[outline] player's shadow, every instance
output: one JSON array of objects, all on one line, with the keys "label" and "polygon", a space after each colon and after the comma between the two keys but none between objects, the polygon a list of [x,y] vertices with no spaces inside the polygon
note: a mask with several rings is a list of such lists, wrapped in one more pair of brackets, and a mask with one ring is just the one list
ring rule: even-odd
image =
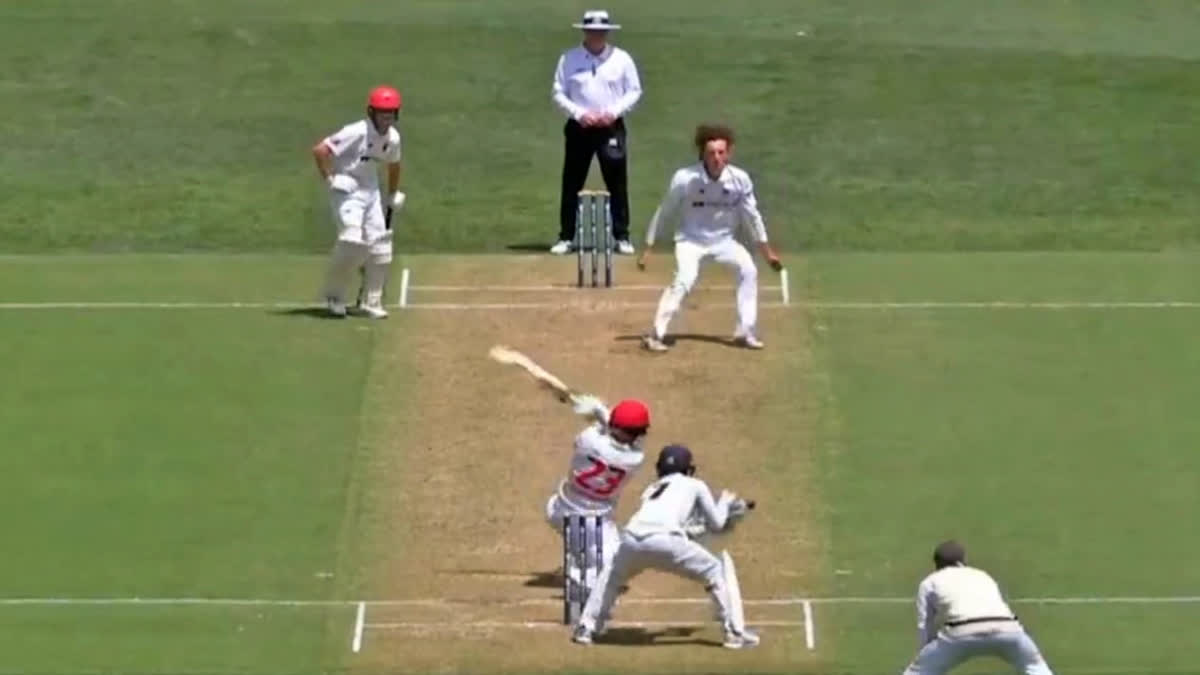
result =
[{"label": "player's shadow", "polygon": [[328,320],[344,320],[343,318],[332,316],[324,306],[310,306],[273,310],[270,313],[281,316]]},{"label": "player's shadow", "polygon": [[669,645],[700,645],[721,647],[721,643],[713,640],[693,637],[698,628],[681,626],[651,630],[641,627],[612,627],[596,638],[596,643],[602,645],[631,646]]},{"label": "player's shadow", "polygon": [[[664,338],[664,342],[669,346],[673,346],[680,341],[685,342],[697,342],[715,344],[734,349],[743,349],[731,339],[727,337],[694,333],[679,333],[677,334],[669,334]],[[631,341],[640,342],[643,336],[640,334],[635,335],[619,335],[614,339],[617,341]]]},{"label": "player's shadow", "polygon": [[522,584],[526,587],[563,589],[564,580],[560,569],[548,572],[533,572],[527,580]]},{"label": "player's shadow", "polygon": [[530,252],[545,253],[549,254],[550,244],[539,242],[522,242],[507,245],[506,249],[510,251],[519,252]]}]

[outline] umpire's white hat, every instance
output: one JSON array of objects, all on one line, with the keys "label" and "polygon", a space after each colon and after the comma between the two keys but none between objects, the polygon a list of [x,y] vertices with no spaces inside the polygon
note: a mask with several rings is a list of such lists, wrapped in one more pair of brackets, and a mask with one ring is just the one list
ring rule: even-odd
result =
[{"label": "umpire's white hat", "polygon": [[587,10],[584,14],[582,20],[578,23],[573,24],[573,27],[587,30],[596,30],[600,31],[617,30],[621,28],[620,25],[611,23],[608,12],[604,10]]}]

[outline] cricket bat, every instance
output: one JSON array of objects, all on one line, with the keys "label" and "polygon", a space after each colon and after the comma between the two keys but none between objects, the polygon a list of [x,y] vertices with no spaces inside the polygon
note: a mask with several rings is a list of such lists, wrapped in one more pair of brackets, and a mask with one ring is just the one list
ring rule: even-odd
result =
[{"label": "cricket bat", "polygon": [[520,352],[503,345],[495,345],[489,351],[489,357],[498,362],[505,364],[516,365],[524,369],[543,385],[555,392],[561,401],[568,402],[579,394],[558,378],[544,369],[527,356]]}]

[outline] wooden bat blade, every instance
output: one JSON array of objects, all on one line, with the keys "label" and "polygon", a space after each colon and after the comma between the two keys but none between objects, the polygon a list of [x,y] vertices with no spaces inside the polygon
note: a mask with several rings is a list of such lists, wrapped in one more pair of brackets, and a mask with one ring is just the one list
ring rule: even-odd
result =
[{"label": "wooden bat blade", "polygon": [[537,364],[524,354],[503,345],[495,345],[489,351],[490,358],[501,363],[521,366],[536,379],[564,395],[571,395],[572,391],[566,384]]}]

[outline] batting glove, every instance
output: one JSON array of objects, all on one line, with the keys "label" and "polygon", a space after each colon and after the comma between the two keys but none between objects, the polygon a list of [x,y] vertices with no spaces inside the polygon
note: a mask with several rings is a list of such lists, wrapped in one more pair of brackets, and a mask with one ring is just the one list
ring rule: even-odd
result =
[{"label": "batting glove", "polygon": [[332,174],[328,180],[328,184],[331,189],[338,192],[348,193],[354,191],[357,187],[357,181],[351,176],[344,174]]},{"label": "batting glove", "polygon": [[392,193],[390,205],[393,210],[396,211],[400,210],[404,204],[406,199],[405,193],[398,191]]},{"label": "batting glove", "polygon": [[604,403],[596,396],[588,394],[582,394],[572,398],[573,409],[576,414],[583,415],[591,415],[600,416],[599,412],[605,409]]}]

